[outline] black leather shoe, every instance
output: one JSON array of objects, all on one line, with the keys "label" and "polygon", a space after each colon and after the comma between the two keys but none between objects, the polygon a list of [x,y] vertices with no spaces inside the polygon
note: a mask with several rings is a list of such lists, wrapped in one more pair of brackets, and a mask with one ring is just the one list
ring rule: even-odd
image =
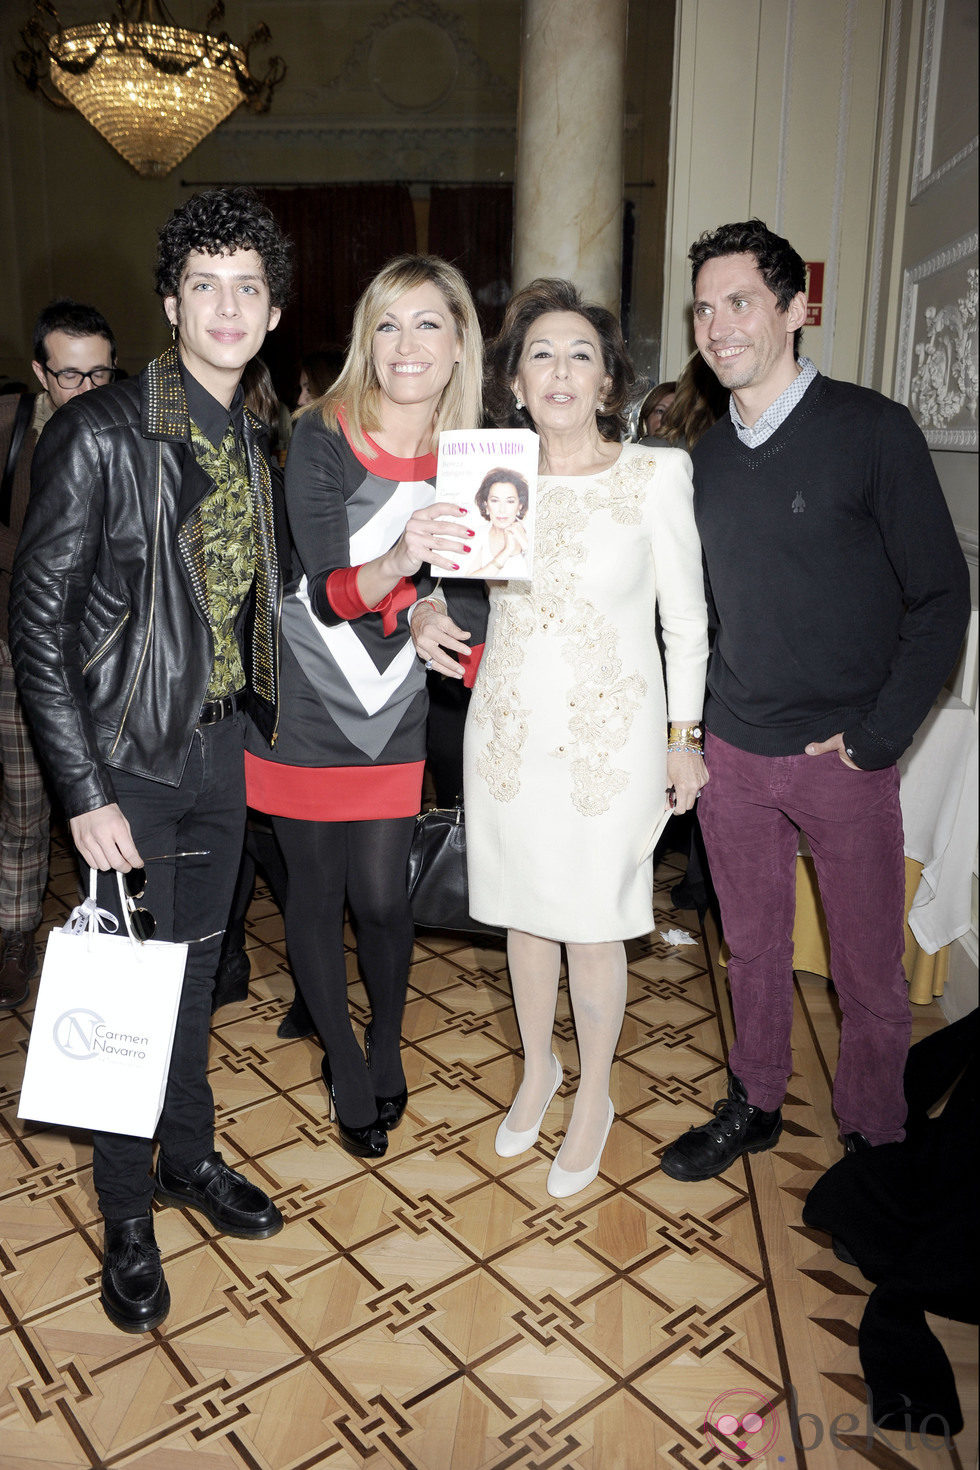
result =
[{"label": "black leather shoe", "polygon": [[276,1234],[283,1226],[282,1214],[262,1190],[226,1165],[220,1155],[214,1151],[184,1176],[170,1168],[161,1154],[158,1159],[156,1173],[156,1198],[163,1205],[194,1208],[202,1212],[219,1231],[238,1238],[263,1239]]},{"label": "black leather shoe", "polygon": [[217,972],[212,997],[212,1014],[227,1004],[242,1002],[248,999],[249,985],[251,976],[250,962],[243,947],[234,951],[222,961]]},{"label": "black leather shoe", "polygon": [[149,1332],[166,1318],[170,1308],[170,1296],[154,1234],[152,1216],[147,1214],[122,1220],[106,1220],[101,1286],[101,1301],[107,1317],[121,1330],[132,1333]]},{"label": "black leather shoe", "polygon": [[321,1073],[329,1094],[331,1119],[336,1121],[341,1145],[347,1152],[357,1157],[372,1158],[380,1158],[386,1153],[388,1145],[388,1136],[379,1119],[363,1127],[350,1127],[344,1123],[337,1112],[335,1096],[328,1057],[324,1055],[321,1064]]},{"label": "black leather shoe", "polygon": [[709,1122],[689,1130],[664,1151],[660,1167],[672,1178],[686,1182],[702,1181],[722,1173],[742,1154],[767,1150],[777,1142],[782,1128],[781,1110],[764,1111],[748,1103],[745,1088],[737,1077],[730,1074],[727,1099],[714,1105],[714,1118]]},{"label": "black leather shoe", "polygon": [[386,1132],[394,1129],[399,1125],[407,1105],[408,1097],[407,1088],[400,1093],[393,1096],[385,1097],[377,1096],[375,1100],[378,1106],[378,1116],[380,1125]]},{"label": "black leather shoe", "polygon": [[[386,1132],[397,1127],[403,1116],[408,1100],[408,1092],[406,1087],[400,1093],[390,1096],[382,1096],[376,1095],[375,1099],[378,1109],[379,1123]],[[370,1069],[372,1044],[372,1029],[369,1025],[365,1032],[365,1048],[367,1063]]]},{"label": "black leather shoe", "polygon": [[281,1039],[303,1038],[315,1034],[315,1025],[306,1004],[298,989],[290,1006],[277,1029],[277,1037]]},{"label": "black leather shoe", "polygon": [[27,1002],[30,994],[30,982],[37,969],[37,957],[34,931],[5,932],[0,938],[0,1009],[12,1009]]}]

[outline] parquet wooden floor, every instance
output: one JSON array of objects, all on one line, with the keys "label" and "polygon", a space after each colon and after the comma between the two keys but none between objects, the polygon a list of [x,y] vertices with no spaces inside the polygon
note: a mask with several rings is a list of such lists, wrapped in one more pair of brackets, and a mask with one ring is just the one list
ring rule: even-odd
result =
[{"label": "parquet wooden floor", "polygon": [[[0,1459],[2,1469],[139,1466],[141,1470],[685,1470],[724,1465],[935,1467],[976,1463],[976,1347],[972,1329],[935,1323],[954,1359],[968,1425],[951,1450],[867,1435],[855,1335],[868,1285],[799,1221],[807,1187],[838,1154],[828,1101],[837,1023],[825,981],[800,980],[793,1077],[781,1144],[703,1185],[679,1185],[658,1171],[658,1153],[721,1094],[730,1017],[723,978],[698,946],[673,948],[656,935],[630,946],[630,1001],[612,1084],[618,1114],[595,1185],[566,1203],[547,1197],[544,1178],[568,1114],[578,1061],[567,1007],[561,1009],[558,1044],[567,1079],[533,1152],[510,1162],[493,1154],[493,1134],[514,1090],[519,1046],[501,948],[419,935],[404,1026],[410,1108],[383,1161],[368,1165],[342,1152],[327,1119],[316,1045],[274,1036],[290,988],[278,914],[261,888],[250,911],[251,997],[215,1016],[211,1056],[220,1149],[272,1191],[288,1222],[277,1238],[256,1244],[220,1238],[198,1216],[165,1209],[156,1218],[174,1303],[164,1327],[143,1338],[115,1332],[97,1306],[100,1238],[84,1138],[16,1119],[30,1008],[0,1018]],[[774,1407],[741,1448],[707,1431],[709,1409],[720,1402],[740,1414],[770,1400]],[[61,922],[74,898],[71,860],[56,841],[45,923]],[[656,928],[693,927],[694,915],[668,909],[677,870],[669,859],[658,871]],[[351,955],[352,1005],[360,1023],[367,1013]],[[916,1013],[916,1035],[943,1023],[934,1007]]]}]

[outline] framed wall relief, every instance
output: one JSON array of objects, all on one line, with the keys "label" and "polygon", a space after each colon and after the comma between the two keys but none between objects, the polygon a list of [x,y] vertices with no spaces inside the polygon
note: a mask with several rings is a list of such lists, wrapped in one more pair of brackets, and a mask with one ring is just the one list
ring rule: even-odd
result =
[{"label": "framed wall relief", "polygon": [[978,14],[976,0],[928,0],[923,21],[923,42],[911,193],[911,202],[978,150],[975,79],[978,41]]},{"label": "framed wall relief", "polygon": [[977,401],[978,397],[978,234],[973,232],[904,271],[896,396],[909,407],[932,449],[977,451],[978,445]]}]

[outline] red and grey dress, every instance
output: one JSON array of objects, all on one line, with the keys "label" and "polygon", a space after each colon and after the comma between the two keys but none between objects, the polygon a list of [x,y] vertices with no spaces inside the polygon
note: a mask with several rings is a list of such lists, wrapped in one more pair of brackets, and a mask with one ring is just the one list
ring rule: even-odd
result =
[{"label": "red and grey dress", "polygon": [[402,580],[374,609],[366,607],[356,591],[356,569],[387,551],[397,540],[412,512],[434,501],[435,455],[399,459],[372,443],[374,458],[353,449],[345,432],[329,431],[315,410],[299,419],[292,437],[286,471],[286,499],[295,552],[293,573],[283,605],[281,636],[281,716],[274,749],[255,740],[245,756],[249,806],[272,815],[314,821],[352,821],[410,816],[419,812],[425,751],[427,700],[424,668],[414,651],[408,624],[409,608],[435,588],[434,579],[424,575]]}]

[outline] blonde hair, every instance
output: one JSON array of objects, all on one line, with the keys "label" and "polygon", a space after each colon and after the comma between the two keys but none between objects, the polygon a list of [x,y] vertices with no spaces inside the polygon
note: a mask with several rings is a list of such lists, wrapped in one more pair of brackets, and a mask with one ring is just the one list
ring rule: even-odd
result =
[{"label": "blonde hair", "polygon": [[383,429],[383,400],[376,376],[373,358],[373,337],[386,312],[408,291],[428,283],[436,287],[444,299],[454,325],[461,355],[437,405],[430,447],[436,453],[440,431],[479,427],[482,414],[482,336],[472,296],[459,270],[441,258],[428,255],[402,255],[389,261],[366,288],[355,307],[349,346],[341,372],[328,391],[303,411],[319,410],[328,429],[337,430],[342,410],[351,443],[359,452],[373,458],[374,451],[365,436]]}]

